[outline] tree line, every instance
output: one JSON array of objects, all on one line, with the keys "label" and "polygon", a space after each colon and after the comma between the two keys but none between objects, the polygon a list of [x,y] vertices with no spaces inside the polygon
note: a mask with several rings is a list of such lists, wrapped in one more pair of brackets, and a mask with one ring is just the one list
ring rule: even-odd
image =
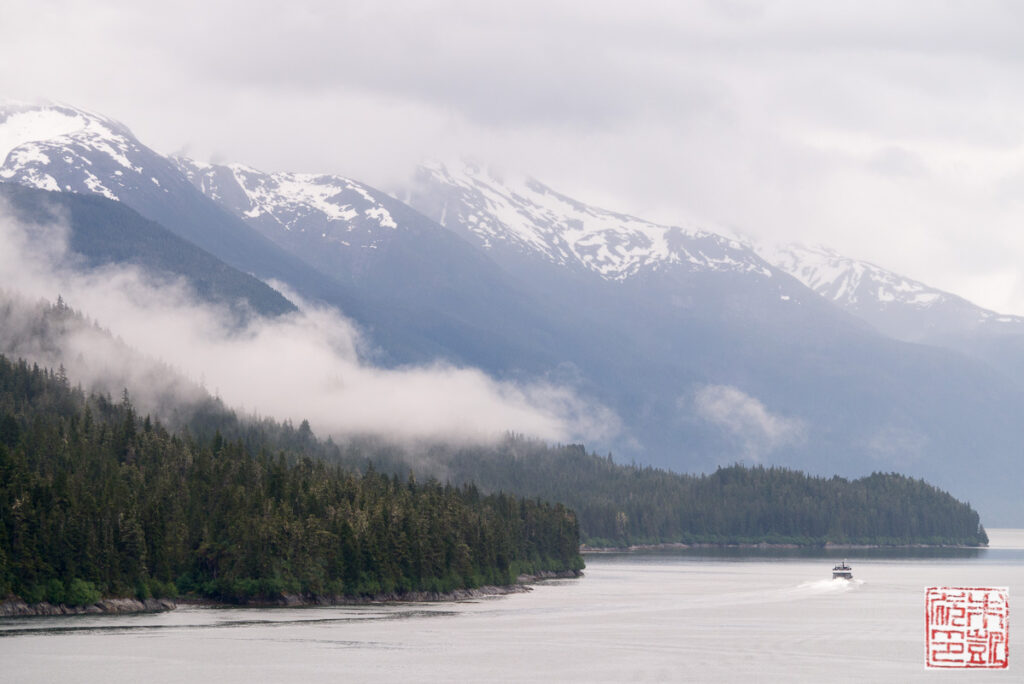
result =
[{"label": "tree line", "polygon": [[[83,604],[103,595],[167,596],[183,592],[235,601],[275,597],[285,592],[354,596],[407,591],[443,591],[489,583],[506,584],[523,572],[580,569],[579,540],[596,547],[662,543],[925,544],[982,544],[988,541],[975,510],[925,482],[891,472],[855,479],[814,477],[784,468],[729,466],[707,475],[685,475],[656,468],[620,464],[575,445],[554,446],[512,435],[498,445],[460,447],[435,443],[412,452],[378,438],[316,439],[309,424],[240,417],[208,394],[164,409],[167,424],[137,413],[126,390],[120,400],[72,386],[62,366],[52,371],[0,356],[0,593]],[[63,327],[92,325],[60,302],[43,308],[32,337],[58,358]]]},{"label": "tree line", "polygon": [[[522,572],[581,570],[578,523],[573,512],[563,506],[501,493],[483,494],[472,484],[458,486],[379,472],[370,465],[362,473],[295,450],[271,450],[256,437],[228,439],[215,429],[210,439],[199,439],[186,430],[172,433],[157,420],[137,414],[126,391],[119,401],[71,386],[62,369],[51,371],[0,356],[0,596],[14,594],[30,601],[90,603],[101,595],[150,597],[188,593],[228,601],[271,599],[285,593],[334,596],[363,596],[414,591],[444,591],[487,584],[510,584]],[[303,430],[278,430],[300,439],[314,439]]]},{"label": "tree line", "polygon": [[829,543],[896,545],[980,545],[988,541],[977,512],[969,505],[919,479],[895,473],[878,473],[852,480],[841,477],[817,477],[785,468],[735,465],[719,468],[711,474],[680,474],[653,467],[617,464],[610,455],[601,458],[578,445],[554,446],[511,435],[499,447],[451,449],[437,448],[433,457],[455,482],[472,481],[485,491],[505,490],[563,503],[577,512],[584,542],[596,546],[620,546],[671,542],[724,544],[743,543],[785,543],[811,546]]}]

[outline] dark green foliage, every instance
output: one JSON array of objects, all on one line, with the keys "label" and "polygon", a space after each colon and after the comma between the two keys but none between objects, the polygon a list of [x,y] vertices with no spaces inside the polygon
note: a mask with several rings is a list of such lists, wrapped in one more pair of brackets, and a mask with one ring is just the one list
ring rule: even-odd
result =
[{"label": "dark green foliage", "polygon": [[988,543],[976,510],[923,481],[893,473],[879,473],[852,481],[841,477],[822,478],[783,468],[729,466],[708,475],[685,475],[656,468],[617,464],[609,457],[599,457],[576,445],[554,447],[512,435],[499,446],[454,449],[440,444],[415,457],[400,448],[372,438],[351,441],[344,446],[313,440],[289,423],[243,422],[214,402],[196,412],[192,424],[206,441],[217,436],[207,426],[215,424],[252,450],[265,443],[290,452],[299,450],[350,469],[363,468],[371,460],[381,472],[407,472],[411,462],[443,474],[454,483],[475,483],[484,492],[505,492],[562,503],[576,512],[584,542],[595,547],[674,542],[699,543],[770,543],[812,545],[831,543],[898,545],[915,544],[974,545]]},{"label": "dark green foliage", "polygon": [[822,478],[783,468],[730,466],[708,475],[682,475],[655,468],[622,465],[586,452],[582,446],[552,447],[518,438],[510,438],[497,449],[470,449],[433,455],[434,460],[443,464],[453,481],[475,481],[484,491],[501,489],[563,503],[576,511],[585,543],[602,546],[672,542],[699,543],[792,543],[810,546],[831,543],[898,545],[907,544],[941,544],[980,545],[988,541],[975,510],[923,481],[893,473],[879,473],[852,481],[840,477]]},{"label": "dark green foliage", "polygon": [[[513,582],[520,571],[580,569],[579,534],[575,514],[563,507],[501,494],[483,496],[472,486],[455,487],[432,480],[420,483],[368,469],[363,475],[292,450],[262,448],[256,435],[247,435],[255,450],[215,429],[208,440],[171,433],[157,421],[138,417],[127,393],[117,402],[72,388],[60,374],[0,357],[0,421],[6,441],[0,442],[0,596],[13,593],[32,601],[51,600],[81,605],[105,595],[148,597],[190,592],[227,601],[274,599],[284,593],[367,595],[385,592],[434,591]],[[284,426],[275,431],[275,443],[315,441],[306,424],[296,430]]]}]

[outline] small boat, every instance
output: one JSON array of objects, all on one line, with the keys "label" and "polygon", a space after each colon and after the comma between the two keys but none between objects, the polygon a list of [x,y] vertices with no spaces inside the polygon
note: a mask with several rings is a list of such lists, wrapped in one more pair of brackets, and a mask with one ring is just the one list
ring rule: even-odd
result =
[{"label": "small boat", "polygon": [[838,579],[853,580],[852,569],[848,564],[844,561],[835,565],[832,572],[832,580]]}]

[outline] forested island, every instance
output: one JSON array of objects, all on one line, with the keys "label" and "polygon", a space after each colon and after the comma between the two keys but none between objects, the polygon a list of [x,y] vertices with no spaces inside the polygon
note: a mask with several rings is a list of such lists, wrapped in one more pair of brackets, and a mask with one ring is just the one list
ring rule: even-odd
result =
[{"label": "forested island", "polygon": [[857,479],[815,477],[786,468],[736,465],[720,468],[708,475],[679,474],[656,468],[617,464],[610,455],[602,458],[577,445],[554,447],[533,440],[511,437],[495,448],[437,450],[433,460],[443,463],[448,476],[455,482],[472,481],[486,491],[506,489],[563,503],[577,511],[585,544],[606,547],[669,543],[740,544],[766,543],[817,546],[828,544],[871,545],[983,545],[989,542],[975,509],[924,481],[895,473],[877,473]]}]

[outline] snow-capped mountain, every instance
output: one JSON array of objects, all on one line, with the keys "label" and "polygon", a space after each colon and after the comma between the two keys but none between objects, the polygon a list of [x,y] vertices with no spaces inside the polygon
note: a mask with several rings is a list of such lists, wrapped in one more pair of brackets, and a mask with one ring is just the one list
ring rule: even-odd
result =
[{"label": "snow-capped mountain", "polygon": [[[118,123],[68,106],[0,107],[0,181],[101,196],[124,204],[246,273],[283,282],[305,298],[335,306],[360,324],[383,365],[441,360],[479,368],[496,377],[546,381],[575,390],[616,413],[624,428],[608,442],[590,445],[628,459],[690,471],[741,460],[760,460],[822,473],[852,475],[893,468],[929,479],[977,502],[990,497],[1004,517],[1020,513],[1013,478],[974,482],[963,454],[981,453],[985,462],[1020,476],[1016,458],[1024,431],[1018,418],[1024,397],[1012,378],[957,352],[895,341],[853,314],[867,316],[813,291],[826,281],[823,265],[815,275],[773,265],[746,244],[693,226],[669,227],[585,205],[532,180],[504,178],[473,168],[425,167],[411,186],[391,196],[354,180],[335,176],[260,171],[235,164],[214,165],[157,155]],[[908,306],[938,305],[928,292],[886,280],[893,296],[886,309],[896,315],[897,291],[906,294]],[[878,300],[880,277],[863,275],[854,291],[862,308],[870,291]],[[1005,358],[1024,358],[1013,344],[999,348]]]},{"label": "snow-capped mountain", "polygon": [[[0,136],[5,154],[0,181],[100,196],[119,201],[238,269],[262,279],[283,282],[305,299],[338,307],[374,335],[369,351],[380,363],[406,363],[444,358],[494,370],[500,357],[519,358],[526,367],[550,366],[549,326],[534,313],[537,303],[522,297],[478,250],[402,203],[363,184],[335,177],[294,174],[265,174],[236,165],[222,167],[164,157],[138,141],[126,127],[104,117],[65,105],[0,104]],[[508,329],[509,318],[538,331],[529,336],[524,329]]]},{"label": "snow-capped mountain", "polygon": [[0,180],[46,190],[98,195],[124,204],[236,268],[265,280],[271,278],[297,283],[305,292],[330,290],[330,285],[312,275],[302,287],[303,273],[308,267],[293,260],[289,261],[278,249],[198,192],[169,159],[142,144],[124,125],[104,116],[62,104],[0,103]]},{"label": "snow-capped mountain", "polygon": [[[308,242],[314,254],[324,242],[370,249],[380,248],[397,224],[390,211],[410,214],[408,207],[357,182],[336,177],[278,173],[268,175],[240,165],[218,166],[165,157],[140,143],[124,125],[100,115],[64,105],[0,104],[0,180],[41,189],[99,195],[124,203],[238,267],[258,275],[293,281],[309,268],[291,260],[288,273],[279,268],[286,262],[266,238],[279,243]],[[331,285],[320,281],[307,295],[328,295]]]},{"label": "snow-capped mountain", "polygon": [[9,104],[0,107],[0,179],[45,190],[56,190],[98,194],[116,201],[121,193],[149,184],[166,192],[154,170],[142,165],[153,153],[139,144],[125,126],[111,119],[79,109],[61,105],[45,105]]},{"label": "snow-capped mountain", "polygon": [[[1011,403],[1020,401],[1019,392],[998,373],[960,356],[961,344],[952,342],[934,347],[895,344],[892,339],[920,339],[910,333],[930,323],[927,315],[939,310],[945,294],[876,269],[855,265],[845,279],[837,266],[826,277],[827,257],[811,269],[811,260],[773,260],[779,256],[693,226],[673,228],[585,205],[532,180],[511,178],[469,165],[450,167],[434,163],[419,169],[412,183],[395,194],[420,211],[481,247],[490,257],[576,320],[585,320],[590,312],[627,336],[618,353],[629,357],[630,371],[605,375],[629,401],[614,405],[631,425],[643,425],[645,448],[664,453],[680,447],[729,453],[737,444],[717,442],[688,411],[704,412],[705,390],[758,398],[741,406],[714,406],[715,419],[736,437],[748,428],[765,431],[746,446],[754,452],[772,442],[776,429],[790,436],[784,449],[790,458],[813,468],[828,462],[841,471],[843,459],[875,463],[870,467],[936,468],[984,441],[994,454],[1007,449],[1000,436],[1011,419],[992,400],[998,393]],[[894,318],[888,328],[863,313],[874,312],[873,300]],[[805,443],[793,437],[787,417],[792,416],[809,430]],[[982,375],[984,389],[963,391]],[[1002,359],[1024,358],[1024,350],[1011,350]],[[592,330],[591,337],[603,340],[608,328]],[[977,431],[981,424],[992,419],[1001,424]],[[975,446],[962,440],[967,433],[974,434]],[[977,402],[990,404],[982,416]],[[920,311],[925,320],[905,316]],[[991,362],[994,355],[972,354]]]},{"label": "snow-capped mountain", "polygon": [[541,313],[544,305],[526,296],[492,261],[461,238],[391,196],[358,181],[335,175],[261,171],[240,164],[214,165],[176,157],[177,166],[199,192],[278,245],[338,281],[351,286],[355,296],[339,302],[345,312],[376,331],[380,342],[386,342],[388,326],[416,332],[421,351],[402,361],[434,355],[476,365],[498,374],[509,371],[508,363],[499,360],[503,355],[516,359],[521,368],[536,372],[557,363],[560,346],[573,336],[563,322]]},{"label": "snow-capped mountain", "polygon": [[741,243],[695,227],[666,226],[584,204],[562,194],[531,178],[516,178],[467,163],[456,165],[429,163],[419,167],[412,185],[399,193],[400,197],[441,224],[473,240],[501,259],[501,251],[540,256],[555,265],[592,272],[607,280],[622,281],[643,272],[680,266],[690,271],[747,273],[770,277],[771,269],[755,254]]},{"label": "snow-capped mountain", "polygon": [[845,307],[892,303],[928,308],[951,296],[945,293],[876,266],[870,263],[845,257],[824,246],[806,247],[796,243],[758,250],[766,259],[781,269],[791,274],[820,295]]},{"label": "snow-capped mountain", "polygon": [[[667,226],[583,204],[535,180],[499,173],[471,163],[443,164],[434,162],[420,166],[411,184],[399,192],[400,197],[435,220],[480,245],[500,263],[515,271],[524,257],[539,258],[558,266],[590,272],[610,281],[625,281],[636,276],[677,268],[693,273],[743,273],[771,278],[773,271],[789,274],[812,291],[897,340],[937,344],[969,352],[963,338],[973,335],[1024,335],[1024,318],[1004,315],[977,306],[960,297],[864,261],[848,258],[826,247],[807,247],[795,244],[773,245],[729,238],[695,226]],[[805,297],[801,290],[775,285],[780,300],[788,301]]]},{"label": "snow-capped mountain", "polygon": [[356,181],[337,176],[279,172],[267,173],[240,164],[212,165],[181,157],[174,157],[179,168],[199,190],[266,234],[290,233],[307,235],[347,247],[378,248],[389,231],[399,228],[385,204],[393,202],[385,195]]},{"label": "snow-capped mountain", "polygon": [[754,248],[765,260],[794,277],[821,296],[869,322],[886,335],[906,341],[945,344],[951,338],[959,339],[971,335],[1024,335],[1024,318],[1002,314],[982,308],[954,294],[940,290],[865,261],[848,258],[824,246],[809,247],[797,244],[775,245],[755,244]]}]

